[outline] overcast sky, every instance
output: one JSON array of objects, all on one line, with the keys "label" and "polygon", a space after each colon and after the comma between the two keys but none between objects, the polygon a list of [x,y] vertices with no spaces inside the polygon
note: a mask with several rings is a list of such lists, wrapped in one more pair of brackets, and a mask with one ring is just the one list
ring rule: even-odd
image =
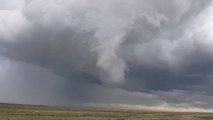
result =
[{"label": "overcast sky", "polygon": [[108,105],[152,109],[212,111],[213,107],[213,8],[213,0],[95,0],[0,0],[0,102],[4,102],[74,106],[87,105]]}]

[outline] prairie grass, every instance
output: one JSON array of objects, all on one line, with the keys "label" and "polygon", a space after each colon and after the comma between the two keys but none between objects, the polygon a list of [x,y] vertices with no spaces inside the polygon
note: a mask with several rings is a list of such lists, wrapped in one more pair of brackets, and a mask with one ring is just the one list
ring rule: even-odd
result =
[{"label": "prairie grass", "polygon": [[158,112],[152,112],[132,110],[108,109],[100,108],[76,108],[56,107],[46,106],[30,105],[8,104],[0,104],[0,120],[213,120],[213,114],[209,113],[180,113]]}]

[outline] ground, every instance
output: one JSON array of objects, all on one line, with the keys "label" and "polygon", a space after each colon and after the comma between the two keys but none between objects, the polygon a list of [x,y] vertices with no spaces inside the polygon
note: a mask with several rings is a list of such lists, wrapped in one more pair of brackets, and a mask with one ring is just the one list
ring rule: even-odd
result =
[{"label": "ground", "polygon": [[161,112],[151,112],[139,110],[130,110],[102,108],[91,108],[79,107],[81,108],[74,107],[70,108],[66,107],[54,107],[48,106],[32,105],[10,104],[0,104],[0,120],[213,120],[213,113],[183,113]]}]

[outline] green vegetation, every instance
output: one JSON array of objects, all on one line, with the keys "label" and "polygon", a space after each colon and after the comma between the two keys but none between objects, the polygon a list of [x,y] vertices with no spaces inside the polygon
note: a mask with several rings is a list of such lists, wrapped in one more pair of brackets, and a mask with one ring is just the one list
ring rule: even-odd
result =
[{"label": "green vegetation", "polygon": [[177,113],[155,112],[148,112],[132,110],[120,110],[116,109],[90,108],[69,108],[57,107],[43,106],[29,105],[7,104],[0,104],[0,120],[213,120],[213,114],[207,113]]}]

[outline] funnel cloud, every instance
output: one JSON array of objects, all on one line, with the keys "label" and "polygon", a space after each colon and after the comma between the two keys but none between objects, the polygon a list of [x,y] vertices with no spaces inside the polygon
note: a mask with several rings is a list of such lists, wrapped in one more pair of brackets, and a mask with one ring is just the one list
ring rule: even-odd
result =
[{"label": "funnel cloud", "polygon": [[155,108],[156,106],[172,108],[190,108],[208,111],[213,110],[213,92],[212,94],[213,77],[213,0],[207,0],[133,0],[44,0],[0,0],[0,102],[9,102],[39,104],[64,105],[107,105],[142,106]]}]

